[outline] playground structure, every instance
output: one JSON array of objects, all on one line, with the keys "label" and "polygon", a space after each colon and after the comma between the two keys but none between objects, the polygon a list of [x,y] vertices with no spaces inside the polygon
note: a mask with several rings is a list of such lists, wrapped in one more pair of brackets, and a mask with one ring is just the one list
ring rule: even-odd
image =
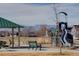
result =
[{"label": "playground structure", "polygon": [[63,46],[69,46],[69,47],[73,46],[73,35],[72,37],[71,33],[68,32],[67,27],[68,29],[67,23],[61,22],[60,25],[60,29],[62,33],[61,34],[61,39],[60,40]]},{"label": "playground structure", "polygon": [[[58,29],[53,33],[55,33],[54,37],[56,38],[52,39],[54,43],[53,46],[55,46],[56,48],[57,44],[59,45],[63,44],[61,45],[66,46],[73,46],[73,35],[72,37],[71,33],[68,32],[68,25],[67,18],[68,14],[65,12],[61,12],[57,13],[57,11],[55,5],[54,3],[54,9],[56,17],[56,25],[57,25],[56,29]],[[59,14],[63,14],[65,17],[65,22],[61,21],[60,23],[58,16]],[[61,19],[60,18],[60,20],[61,20]],[[60,44],[60,43],[61,43],[62,44]]]}]

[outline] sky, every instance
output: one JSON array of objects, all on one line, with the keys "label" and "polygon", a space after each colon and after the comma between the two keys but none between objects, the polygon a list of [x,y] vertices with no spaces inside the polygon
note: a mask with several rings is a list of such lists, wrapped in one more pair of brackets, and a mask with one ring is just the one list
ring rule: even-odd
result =
[{"label": "sky", "polygon": [[[56,24],[56,20],[54,8],[53,9],[54,4],[50,3],[35,3],[37,4],[33,3],[0,3],[0,17],[2,17],[16,23],[22,25],[27,26],[40,25],[40,24],[55,25]],[[67,3],[61,3],[63,4],[59,3],[57,4],[56,2],[55,6],[57,11],[58,17],[59,19],[57,20],[62,21],[67,21],[65,19],[65,15],[63,14],[58,14],[59,12],[63,12],[62,11],[67,13],[68,15],[67,14],[67,19],[68,25],[75,25],[79,24],[79,4],[77,3],[73,4],[75,3],[71,3],[67,4],[69,3],[65,4]]]}]

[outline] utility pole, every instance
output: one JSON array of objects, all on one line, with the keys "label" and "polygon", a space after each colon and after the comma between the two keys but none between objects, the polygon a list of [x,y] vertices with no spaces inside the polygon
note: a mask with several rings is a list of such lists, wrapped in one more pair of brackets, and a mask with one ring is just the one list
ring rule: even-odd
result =
[{"label": "utility pole", "polygon": [[60,54],[62,54],[62,47],[59,36],[59,22],[58,15],[56,7],[56,4],[54,2],[53,6],[55,14],[56,20],[56,29],[58,29],[57,34],[56,32],[56,37],[55,41],[56,43],[55,42],[56,46],[60,45]]},{"label": "utility pole", "polygon": [[54,40],[55,40],[55,46],[59,45],[58,44],[59,38],[58,40],[59,35],[58,37],[59,31],[59,23],[57,11],[55,2],[53,5],[53,7],[56,19],[56,28],[57,30],[55,34],[56,34],[56,36]]},{"label": "utility pole", "polygon": [[57,9],[56,8],[56,4],[54,2],[53,7],[56,19],[56,20],[57,29],[59,24],[57,23],[59,23],[58,18]]}]

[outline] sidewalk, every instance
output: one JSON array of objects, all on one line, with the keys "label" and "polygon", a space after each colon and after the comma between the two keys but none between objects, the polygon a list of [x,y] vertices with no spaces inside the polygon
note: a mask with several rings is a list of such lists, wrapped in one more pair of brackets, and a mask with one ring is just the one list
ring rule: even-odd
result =
[{"label": "sidewalk", "polygon": [[[40,51],[39,48],[37,50],[33,49],[23,48],[25,49],[12,49],[6,48],[8,49],[3,48],[1,50],[0,48],[0,52],[54,52],[60,52],[60,48],[42,48],[42,50]],[[73,52],[77,53],[75,52],[79,53],[79,49],[75,49],[71,50],[73,49],[62,48],[62,52]]]}]

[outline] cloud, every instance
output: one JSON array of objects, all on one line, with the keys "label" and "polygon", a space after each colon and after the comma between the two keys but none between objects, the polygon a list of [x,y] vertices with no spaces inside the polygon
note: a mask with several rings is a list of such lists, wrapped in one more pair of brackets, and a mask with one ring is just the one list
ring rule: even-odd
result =
[{"label": "cloud", "polygon": [[[44,24],[51,24],[51,16],[52,18],[51,14],[54,13],[49,10],[51,10],[49,6],[47,5],[49,4],[0,4],[0,9],[1,7],[0,12],[0,16],[1,16],[15,22],[21,24],[26,25],[30,24],[29,25],[41,24],[45,23]],[[54,18],[54,17],[53,16],[53,18]],[[52,21],[53,23],[53,20]],[[48,22],[49,22],[50,23],[48,23]]]},{"label": "cloud", "polygon": [[[56,23],[55,19],[56,21],[54,12],[53,8],[53,4],[51,4],[45,3],[47,4],[43,3],[38,3],[34,4],[33,2],[33,4],[27,3],[11,3],[7,4],[9,3],[5,4],[7,3],[4,3],[0,4],[0,16],[4,18],[9,19],[11,21],[15,22],[19,24],[26,25],[26,26],[29,25],[44,24],[55,24]],[[79,4],[65,4],[67,3],[63,4],[58,4],[60,3],[56,4],[57,10],[58,12],[63,11],[68,13],[68,19],[69,23],[74,24],[76,24],[76,21],[78,24],[79,20],[78,22],[79,16],[78,12],[79,14]],[[75,18],[75,23],[74,21]]]}]

